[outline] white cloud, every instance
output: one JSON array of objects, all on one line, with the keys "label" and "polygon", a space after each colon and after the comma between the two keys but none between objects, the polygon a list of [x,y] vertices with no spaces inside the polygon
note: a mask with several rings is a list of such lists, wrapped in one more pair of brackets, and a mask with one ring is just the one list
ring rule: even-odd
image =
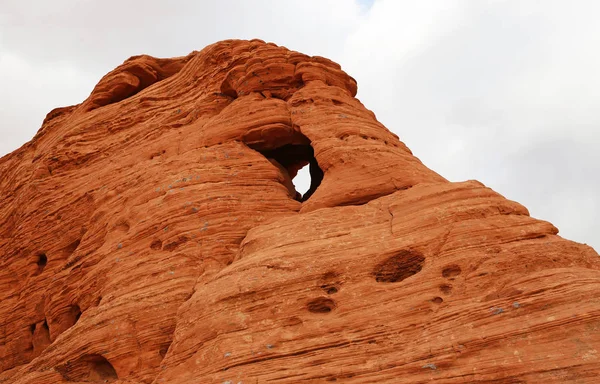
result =
[{"label": "white cloud", "polygon": [[200,2],[56,0],[50,3],[42,0],[4,0],[0,9],[0,135],[0,155],[16,148],[34,135],[46,113],[53,108],[83,101],[100,77],[132,55],[144,53],[162,57],[184,55],[219,40],[230,38],[261,38],[308,54],[326,56],[340,63],[359,83],[359,98],[389,128],[395,132],[425,164],[452,180],[478,179],[506,196],[525,204],[536,217],[554,222],[565,236],[600,248],[600,207],[598,203],[600,192],[600,158],[596,151],[600,144],[600,76],[596,75],[600,64],[600,28],[595,21],[600,3],[593,1],[545,1],[542,7],[536,1],[421,1],[375,0],[368,10],[369,1],[252,1]]},{"label": "white cloud", "polygon": [[58,106],[64,106],[78,103],[85,99],[97,81],[96,77],[90,76],[67,63],[59,62],[46,65],[37,65],[24,60],[20,57],[10,53],[1,52],[0,57],[0,83],[3,89],[0,95],[0,134],[2,138],[0,142],[0,156],[12,151],[31,139],[40,127],[46,113]]},{"label": "white cloud", "polygon": [[396,132],[400,137],[426,165],[452,180],[478,179],[507,197],[525,204],[534,216],[551,221],[557,225],[564,236],[600,247],[600,209],[597,202],[600,195],[600,157],[595,149],[600,145],[600,111],[596,104],[600,97],[599,52],[591,47],[599,46],[600,30],[593,19],[599,4],[592,2],[545,2],[543,7],[534,2],[485,1],[479,2],[405,2],[378,0],[360,27],[348,40],[343,63],[359,84],[359,97],[387,127]]}]

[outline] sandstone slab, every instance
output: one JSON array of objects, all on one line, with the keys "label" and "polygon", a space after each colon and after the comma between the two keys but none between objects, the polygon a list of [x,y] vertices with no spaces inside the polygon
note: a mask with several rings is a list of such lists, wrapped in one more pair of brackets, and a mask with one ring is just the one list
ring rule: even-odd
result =
[{"label": "sandstone slab", "polygon": [[[358,84],[335,63],[258,40],[220,42],[184,57],[169,59],[135,56],[105,76],[82,104],[51,110],[34,139],[0,161],[0,383],[264,383],[268,382],[439,383],[595,383],[600,372],[600,260],[593,248],[561,238],[553,224],[530,217],[527,209],[473,180],[454,184],[426,167],[355,98]],[[303,197],[294,190],[291,178],[308,163],[314,180],[309,194]]]}]

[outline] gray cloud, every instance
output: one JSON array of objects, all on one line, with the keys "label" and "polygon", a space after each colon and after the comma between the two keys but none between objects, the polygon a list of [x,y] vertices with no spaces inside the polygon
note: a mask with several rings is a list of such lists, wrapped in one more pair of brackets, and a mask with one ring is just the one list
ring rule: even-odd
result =
[{"label": "gray cloud", "polygon": [[180,56],[226,38],[261,38],[305,53],[326,56],[340,63],[359,82],[359,98],[385,125],[396,133],[426,165],[453,181],[478,179],[507,197],[527,205],[533,216],[555,223],[564,236],[600,248],[600,181],[599,132],[600,69],[600,29],[594,19],[600,9],[596,1],[546,1],[542,7],[535,1],[476,1],[416,2],[390,0],[334,1],[252,1],[198,2],[57,0],[52,2],[41,1],[5,0],[0,9],[0,156],[13,150],[34,136],[45,114],[54,107],[78,103],[85,99],[99,78],[130,56],[143,53],[161,57]]}]

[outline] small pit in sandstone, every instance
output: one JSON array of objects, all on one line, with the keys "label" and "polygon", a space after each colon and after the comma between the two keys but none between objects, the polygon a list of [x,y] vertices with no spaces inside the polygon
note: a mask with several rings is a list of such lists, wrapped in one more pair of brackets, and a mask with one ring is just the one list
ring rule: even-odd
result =
[{"label": "small pit in sandstone", "polygon": [[439,286],[440,291],[445,294],[450,294],[452,291],[452,286],[450,285],[444,284]]},{"label": "small pit in sandstone", "polygon": [[41,253],[36,256],[37,272],[36,270],[35,275],[40,275],[46,266],[48,261],[47,257],[45,253]]},{"label": "small pit in sandstone", "polygon": [[[310,144],[310,140],[305,136],[297,132],[291,136],[281,140],[288,143],[277,147],[277,144],[266,145],[265,143],[249,144],[250,148],[254,149],[267,158],[271,163],[279,168],[284,174],[286,186],[295,199],[302,202],[307,201],[315,192],[323,180],[324,174],[319,165],[315,157],[313,148]],[[308,189],[300,187],[310,185]]]},{"label": "small pit in sandstone", "polygon": [[331,299],[324,297],[320,297],[311,301],[307,304],[307,308],[311,313],[325,314],[331,312],[336,307],[335,302]]},{"label": "small pit in sandstone", "polygon": [[442,276],[445,278],[450,278],[448,279],[454,278],[460,275],[462,271],[459,265],[453,264],[454,265],[449,265],[445,267],[442,271]]},{"label": "small pit in sandstone", "polygon": [[338,292],[338,288],[336,286],[330,285],[324,285],[320,287],[329,295],[334,294]]},{"label": "small pit in sandstone", "polygon": [[330,271],[321,276],[319,280],[319,286],[326,294],[331,295],[336,293],[339,291],[341,284],[341,280],[336,272]]},{"label": "small pit in sandstone", "polygon": [[425,260],[424,256],[420,252],[412,250],[402,250],[395,255],[388,258],[381,263],[377,265],[373,271],[373,274],[377,282],[390,283],[399,282],[421,271]]},{"label": "small pit in sandstone", "polygon": [[38,267],[43,268],[47,265],[47,256],[43,253],[38,255],[38,259],[37,263]]},{"label": "small pit in sandstone", "polygon": [[163,245],[161,240],[157,239],[156,239],[151,243],[150,248],[153,250],[161,250]]},{"label": "small pit in sandstone", "polygon": [[85,355],[74,361],[68,361],[62,365],[55,368],[63,377],[66,381],[73,382],[86,382],[109,383],[118,380],[118,376],[112,364],[103,356],[96,354],[91,354],[89,355]]}]

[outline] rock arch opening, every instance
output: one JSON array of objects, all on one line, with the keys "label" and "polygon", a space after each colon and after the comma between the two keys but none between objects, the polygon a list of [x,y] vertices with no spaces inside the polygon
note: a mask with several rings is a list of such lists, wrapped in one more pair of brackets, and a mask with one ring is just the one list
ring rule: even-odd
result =
[{"label": "rock arch opening", "polygon": [[[287,144],[273,149],[263,150],[257,149],[262,155],[266,157],[269,161],[282,170],[286,179],[286,187],[295,194],[294,198],[299,201],[303,202],[308,200],[315,192],[323,180],[324,174],[319,165],[314,155],[314,150],[310,144]],[[307,190],[302,185],[310,185]],[[308,167],[308,173],[305,171]]]}]

